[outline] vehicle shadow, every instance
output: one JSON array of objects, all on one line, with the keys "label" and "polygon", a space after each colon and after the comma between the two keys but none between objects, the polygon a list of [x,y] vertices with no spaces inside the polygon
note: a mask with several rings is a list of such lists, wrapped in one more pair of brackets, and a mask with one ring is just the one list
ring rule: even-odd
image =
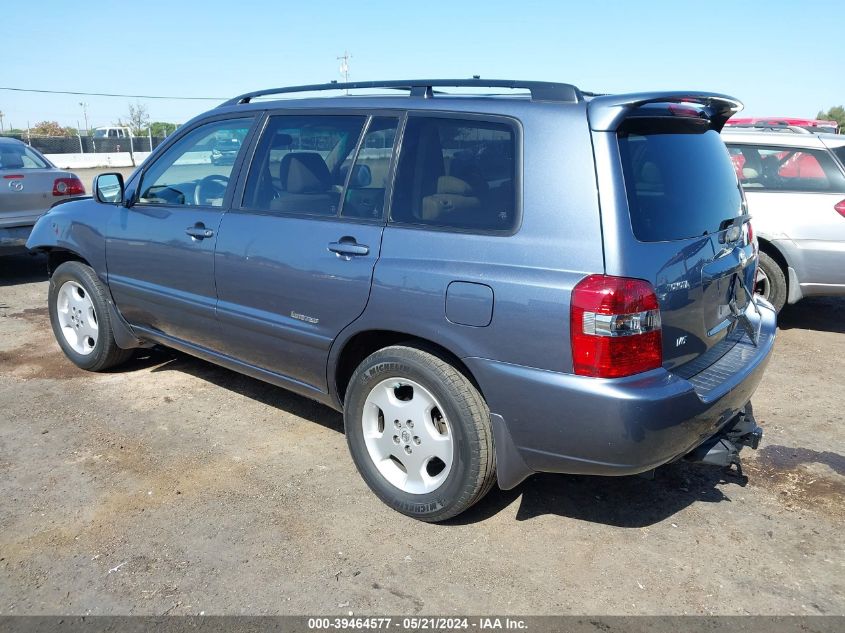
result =
[{"label": "vehicle shadow", "polygon": [[[534,475],[514,490],[504,491],[496,487],[478,504],[461,515],[449,521],[446,525],[464,525],[482,522],[498,514],[519,498],[516,520],[521,521],[544,515],[553,515],[626,528],[645,527],[662,521],[694,503],[730,502],[731,498],[720,489],[721,484],[745,485],[748,480],[718,468],[679,462],[658,469],[653,479],[641,477],[602,477],[542,474]],[[131,371],[152,367],[152,372],[179,371],[209,382],[217,386],[339,432],[343,433],[343,416],[332,409],[286,390],[170,349],[154,348],[143,351],[122,369]]]},{"label": "vehicle shadow", "polygon": [[786,305],[778,316],[778,326],[784,330],[796,328],[837,333],[845,333],[845,297],[812,297],[800,301],[793,305]]},{"label": "vehicle shadow", "polygon": [[33,255],[26,253],[0,256],[0,287],[44,281],[48,280],[47,267],[47,259],[43,254]]},{"label": "vehicle shadow", "polygon": [[623,528],[642,528],[661,522],[694,503],[730,502],[731,498],[717,486],[721,484],[732,484],[744,487],[748,479],[715,467],[679,462],[660,467],[651,478],[639,476],[615,477],[545,474],[536,474],[512,491],[503,491],[495,487],[488,496],[468,511],[448,523],[459,525],[477,523],[495,515],[519,499],[516,520],[523,521],[545,515],[552,515]]},{"label": "vehicle shadow", "polygon": [[138,352],[134,360],[114,371],[135,370],[152,367],[152,372],[177,371],[185,373],[266,405],[319,424],[334,431],[343,433],[343,423],[342,414],[324,405],[281,388],[174,350],[156,347]]}]

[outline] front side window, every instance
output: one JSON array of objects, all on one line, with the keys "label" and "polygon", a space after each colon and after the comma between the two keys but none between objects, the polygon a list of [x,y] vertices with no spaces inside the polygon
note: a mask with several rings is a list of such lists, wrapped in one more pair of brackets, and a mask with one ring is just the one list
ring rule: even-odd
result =
[{"label": "front side window", "polygon": [[243,206],[249,209],[277,214],[298,214],[328,216],[336,216],[340,207],[341,197],[354,153],[366,120],[366,116],[326,115],[280,115],[270,117],[255,152],[244,192]]},{"label": "front side window", "polygon": [[736,173],[743,187],[749,190],[840,192],[845,192],[845,178],[833,159],[826,151],[814,149],[734,144],[728,146]]},{"label": "front side window", "polygon": [[516,220],[516,140],[512,126],[502,123],[452,118],[419,116],[409,118],[404,135],[397,171],[397,178],[391,208],[391,218],[393,222],[483,231],[507,231],[514,228]]},{"label": "front side window", "polygon": [[28,169],[43,169],[49,166],[38,154],[28,147],[24,145],[8,145],[4,144],[0,146],[0,169],[4,170],[15,169],[13,170]]},{"label": "front side window", "polygon": [[[252,117],[209,123],[194,129],[168,149],[144,174],[140,189],[141,193],[138,202],[142,204],[162,204],[186,206],[221,206],[230,184],[230,178],[235,159],[239,154],[252,123]],[[214,150],[222,143],[231,147],[238,147],[224,160],[215,160]]]}]

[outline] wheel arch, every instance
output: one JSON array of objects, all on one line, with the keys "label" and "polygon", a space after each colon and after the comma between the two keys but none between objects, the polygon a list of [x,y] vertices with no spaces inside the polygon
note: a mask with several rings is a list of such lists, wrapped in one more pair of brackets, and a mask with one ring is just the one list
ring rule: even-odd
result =
[{"label": "wheel arch", "polygon": [[349,381],[357,366],[369,355],[379,350],[392,345],[403,344],[415,347],[433,354],[450,363],[470,381],[484,398],[484,393],[476,378],[456,353],[446,347],[427,338],[405,332],[385,329],[370,329],[357,332],[351,335],[336,347],[336,351],[330,355],[327,379],[338,408],[342,409]]},{"label": "wheel arch", "polygon": [[789,277],[788,273],[789,263],[785,254],[769,240],[758,236],[758,247],[760,251],[765,253],[775,260],[781,268],[787,281],[787,286],[789,286]]},{"label": "wheel arch", "polygon": [[68,249],[57,247],[46,247],[39,250],[47,254],[48,264],[48,272],[51,277],[57,268],[62,264],[69,261],[77,261],[86,265],[91,266],[90,262],[78,253]]}]

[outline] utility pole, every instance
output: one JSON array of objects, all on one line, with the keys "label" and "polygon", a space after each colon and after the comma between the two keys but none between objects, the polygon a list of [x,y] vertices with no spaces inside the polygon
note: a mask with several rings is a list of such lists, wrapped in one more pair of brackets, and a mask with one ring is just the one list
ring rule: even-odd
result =
[{"label": "utility pole", "polygon": [[3,121],[4,115],[2,111],[0,111],[0,133],[2,133],[4,132],[4,128]]},{"label": "utility pole", "polygon": [[[344,76],[344,83],[349,83],[349,61],[352,57],[345,49],[343,56],[339,56],[335,58],[341,61],[339,69],[340,73]],[[349,92],[347,88],[346,93],[348,96]]]},{"label": "utility pole", "polygon": [[88,104],[85,102],[79,102],[79,106],[82,107],[83,115],[84,116],[86,136],[91,135],[89,134],[88,121],[87,110]]}]

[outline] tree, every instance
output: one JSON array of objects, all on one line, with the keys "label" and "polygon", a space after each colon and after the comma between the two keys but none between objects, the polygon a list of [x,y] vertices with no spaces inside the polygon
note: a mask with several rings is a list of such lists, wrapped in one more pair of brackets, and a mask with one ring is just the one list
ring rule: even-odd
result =
[{"label": "tree", "polygon": [[145,135],[149,126],[149,115],[146,106],[137,101],[136,104],[129,104],[129,114],[128,121],[125,125],[121,124],[122,127],[129,127],[133,135],[138,136]]},{"label": "tree", "polygon": [[166,137],[178,128],[176,124],[167,122],[157,122],[159,121],[150,123],[150,129],[152,137]]},{"label": "tree", "polygon": [[827,112],[819,111],[816,117],[817,119],[830,120],[834,120],[838,122],[840,129],[845,128],[845,108],[843,105],[831,107]]},{"label": "tree", "polygon": [[67,129],[61,126],[55,121],[42,121],[35,124],[30,130],[31,134],[35,135],[52,136],[66,136],[70,135]]}]

